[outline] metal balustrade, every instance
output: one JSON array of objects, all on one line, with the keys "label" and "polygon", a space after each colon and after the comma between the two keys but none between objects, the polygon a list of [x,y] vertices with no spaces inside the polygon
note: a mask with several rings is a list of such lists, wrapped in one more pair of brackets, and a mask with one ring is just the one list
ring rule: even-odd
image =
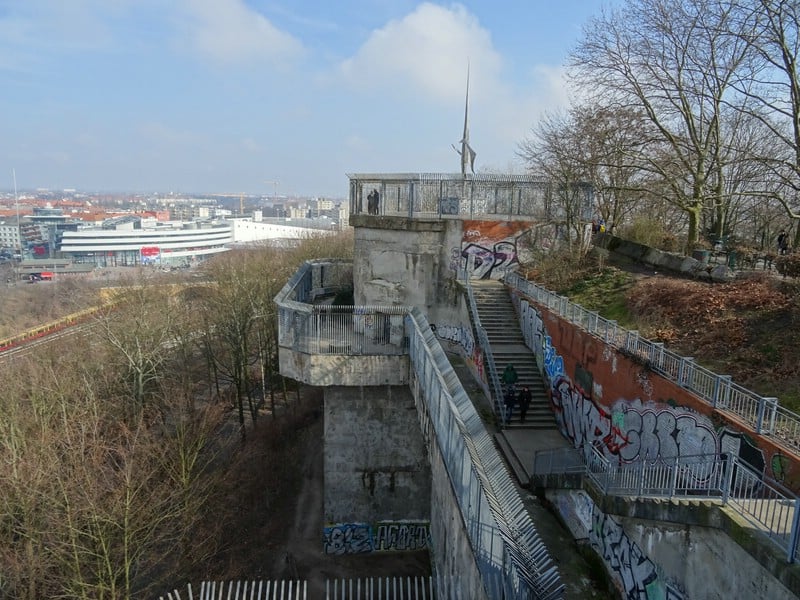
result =
[{"label": "metal balustrade", "polygon": [[481,324],[473,289],[467,276],[464,280],[467,293],[469,311],[472,317],[477,334],[479,345],[483,351],[485,362],[487,366],[488,374],[492,397],[492,406],[495,417],[499,420],[502,425],[507,425],[507,412],[505,408],[503,392],[487,332],[485,330]]},{"label": "metal balustrade", "polygon": [[472,402],[464,390],[423,314],[415,307],[408,315],[409,349],[413,373],[412,390],[418,401],[422,430],[435,432],[436,442],[450,479],[488,596],[492,598],[560,598],[564,587],[543,543],[540,539],[507,469]]},{"label": "metal balustrade", "polygon": [[[553,195],[564,192],[563,184],[531,175],[438,173],[360,173],[347,175],[350,180],[349,202],[351,215],[399,216],[408,218],[457,219],[475,219],[534,220],[538,222],[550,222],[563,220],[565,216],[561,204],[548,201]],[[593,189],[590,183],[576,182],[570,186],[569,193],[580,199],[579,211],[586,221],[590,220],[593,208]],[[371,211],[368,198],[373,189],[379,192],[378,206]]]},{"label": "metal balustrade", "polygon": [[[159,596],[159,600],[181,600],[185,598],[189,600],[263,600],[307,600],[309,596],[309,586],[307,580],[291,579],[289,580],[261,580],[213,581],[203,582],[197,591],[188,583],[183,596],[177,589],[163,596]],[[374,577],[359,579],[325,579],[324,600],[431,600],[435,599],[434,586],[438,578],[434,576],[415,576],[413,577]]]},{"label": "metal balustrade", "polygon": [[[602,450],[592,445],[578,449],[555,449],[538,451],[534,456],[533,476],[541,476],[580,471],[605,495],[616,495],[637,498],[690,498],[696,500],[715,500],[728,507],[751,524],[785,553],[788,562],[796,561],[800,528],[800,498],[778,482],[759,473],[743,460],[731,453],[722,454],[692,455],[620,463],[618,458],[604,455]],[[581,457],[581,468],[574,464],[575,457]]]},{"label": "metal balustrade", "polygon": [[[516,486],[471,400],[465,391],[422,312],[418,308],[395,307],[323,307],[307,304],[313,298],[319,298],[318,290],[344,289],[350,282],[340,279],[347,269],[324,267],[329,263],[306,262],[274,298],[279,308],[279,346],[302,352],[382,353],[393,344],[392,333],[399,333],[394,316],[402,319],[402,344],[394,350],[409,354],[411,369],[411,389],[417,405],[423,435],[434,432],[429,444],[430,453],[438,453],[448,473],[454,499],[458,505],[488,599],[535,598],[546,600],[563,597],[564,585],[523,503]],[[362,339],[356,317],[388,315],[390,326],[388,343],[355,348]],[[456,584],[445,578],[435,578],[439,597],[450,597],[447,592],[458,593]],[[335,335],[343,341],[333,350],[322,342]]]},{"label": "metal balustrade", "polygon": [[658,374],[674,382],[695,394],[714,408],[732,414],[749,425],[757,434],[770,435],[775,442],[796,453],[800,450],[800,415],[780,406],[777,398],[761,396],[733,382],[730,376],[717,374],[695,363],[693,358],[681,356],[665,349],[663,344],[652,342],[639,336],[638,332],[625,330],[614,321],[605,319],[597,314],[522,277],[516,273],[506,274],[505,282],[515,290],[568,321],[603,340],[634,360],[640,362]]}]

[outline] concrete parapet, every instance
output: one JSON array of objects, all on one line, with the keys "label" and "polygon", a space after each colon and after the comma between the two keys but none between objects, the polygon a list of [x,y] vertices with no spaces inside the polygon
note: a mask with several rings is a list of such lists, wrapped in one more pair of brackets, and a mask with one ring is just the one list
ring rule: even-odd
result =
[{"label": "concrete parapet", "polygon": [[[773,577],[796,596],[800,597],[800,565],[788,563],[784,552],[768,539],[765,533],[748,522],[740,515],[720,501],[685,498],[645,498],[614,496],[604,496],[592,485],[585,481],[584,489],[603,513],[638,521],[654,522],[653,527],[658,528],[657,523],[669,523],[679,527],[691,528],[696,527],[714,529],[726,534],[726,538],[740,547]],[[702,529],[697,529],[694,535],[702,535]]]},{"label": "concrete parapet", "polygon": [[662,499],[603,497],[589,484],[583,489],[545,490],[546,499],[577,542],[586,544],[603,562],[608,574],[621,597],[698,598],[721,600],[762,598],[783,599],[797,598],[799,566],[786,563],[785,558],[770,541],[721,505],[693,499]]},{"label": "concrete parapet", "polygon": [[279,352],[280,374],[310,385],[321,386],[339,385],[343,386],[408,385],[409,379],[409,355],[376,355],[360,356],[309,354],[282,347]]},{"label": "concrete parapet", "polygon": [[379,216],[359,214],[351,214],[349,221],[351,227],[361,228],[401,230],[411,232],[441,232],[445,230],[446,224],[440,219],[430,219],[418,218],[410,219],[406,217],[390,216]]}]

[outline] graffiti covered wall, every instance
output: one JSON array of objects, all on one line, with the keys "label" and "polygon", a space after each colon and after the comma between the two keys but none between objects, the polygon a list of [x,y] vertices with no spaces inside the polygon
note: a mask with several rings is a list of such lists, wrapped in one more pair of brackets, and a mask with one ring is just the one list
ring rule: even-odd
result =
[{"label": "graffiti covered wall", "polygon": [[486,379],[482,349],[476,342],[470,326],[462,324],[455,325],[447,324],[431,324],[431,328],[441,342],[449,344],[457,349],[458,353],[463,356],[468,367],[477,381],[484,385],[486,384]]},{"label": "graffiti covered wall", "polygon": [[451,248],[450,270],[457,272],[469,269],[472,279],[499,279],[518,265],[520,257],[532,243],[532,223],[520,221],[484,221],[464,220],[463,231],[460,247]]},{"label": "graffiti covered wall", "polygon": [[577,447],[587,444],[597,447],[608,457],[620,462],[667,459],[692,455],[731,452],[765,474],[797,489],[799,467],[769,440],[750,432],[745,432],[728,418],[686,390],[623,355],[600,339],[576,327],[545,309],[522,301],[521,306],[523,326],[529,329],[528,337],[544,371],[553,409],[561,432]]},{"label": "graffiti covered wall", "polygon": [[428,546],[430,523],[426,522],[380,522],[372,526],[365,523],[346,523],[330,525],[324,528],[324,536],[323,545],[325,553],[338,555],[393,551],[406,551],[427,550]]}]

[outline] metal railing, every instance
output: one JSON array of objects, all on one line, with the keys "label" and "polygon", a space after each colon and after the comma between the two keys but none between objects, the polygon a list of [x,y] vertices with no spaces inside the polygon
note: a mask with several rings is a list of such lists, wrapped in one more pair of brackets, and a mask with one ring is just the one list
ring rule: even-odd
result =
[{"label": "metal railing", "polygon": [[[602,494],[634,497],[689,498],[696,500],[715,500],[728,507],[747,521],[779,547],[785,554],[788,562],[796,561],[800,528],[800,498],[778,482],[758,473],[747,463],[732,453],[678,456],[668,459],[644,460],[622,463],[615,457],[608,458],[596,446],[587,446],[579,449],[561,448],[539,451],[535,454],[533,472],[535,476],[578,472],[582,471]],[[580,459],[581,465],[576,464],[575,459]]]},{"label": "metal railing", "polygon": [[417,403],[423,432],[433,431],[445,467],[489,598],[560,598],[564,588],[557,570],[538,534],[504,462],[477,411],[466,393],[424,315],[415,307],[408,315],[409,348],[412,372],[411,388]]},{"label": "metal railing", "polygon": [[[411,367],[411,389],[416,402],[423,433],[433,432],[434,436],[428,440],[431,453],[438,453],[449,475],[451,489],[488,598],[536,598],[547,600],[562,597],[564,587],[557,570],[538,534],[504,462],[422,312],[418,308],[392,307],[346,307],[344,321],[330,326],[340,336],[351,335],[350,320],[379,311],[403,319],[403,350],[409,355]],[[348,287],[341,277],[347,270],[326,268],[330,263],[307,262],[294,275],[275,298],[279,308],[279,345],[283,347],[309,352],[316,346],[315,334],[322,336],[325,326],[314,319],[335,315],[339,307],[324,308],[306,303],[321,295],[314,291]],[[451,578],[436,578],[439,597],[451,597],[447,592],[462,593],[455,588],[460,582]],[[352,355],[356,348],[344,345],[335,351]],[[352,342],[359,341],[354,325]],[[364,347],[361,352],[375,351],[375,347]]]},{"label": "metal railing", "polygon": [[350,355],[407,355],[407,337],[404,330],[404,317],[409,309],[403,306],[349,306],[326,304],[312,304],[341,291],[352,290],[352,262],[337,261],[309,261],[294,274],[275,298],[278,308],[278,338],[280,346],[309,354]]},{"label": "metal railing", "polygon": [[404,330],[404,316],[410,309],[400,306],[324,306],[304,307],[282,307],[279,322],[279,345],[309,354],[362,356],[367,355],[407,355],[407,337]]},{"label": "metal railing", "polygon": [[469,277],[465,277],[464,280],[467,293],[469,310],[473,320],[475,327],[479,345],[483,351],[484,361],[487,367],[489,381],[492,398],[491,404],[493,408],[494,414],[503,426],[507,425],[507,412],[505,409],[503,392],[487,332],[485,330],[481,324],[473,288],[470,283]]},{"label": "metal railing", "polygon": [[[499,217],[505,220],[523,219],[541,222],[560,221],[566,217],[562,203],[553,201],[553,197],[567,196],[586,222],[590,221],[593,208],[593,187],[587,182],[576,182],[568,186],[545,178],[528,175],[493,174],[427,173],[361,173],[348,175],[350,182],[350,215],[365,214],[399,216],[410,218],[429,218],[476,219],[490,217],[495,220]],[[374,191],[378,192],[379,204],[370,211],[369,197]]]},{"label": "metal railing", "polygon": [[717,374],[695,363],[693,358],[681,356],[666,349],[662,343],[656,343],[640,337],[637,331],[630,331],[569,300],[525,279],[515,272],[505,276],[505,282],[528,298],[615,347],[623,354],[692,392],[715,409],[734,415],[752,428],[756,434],[770,435],[773,440],[795,453],[800,452],[800,415],[779,406],[778,398],[761,396],[733,382],[730,376]]},{"label": "metal railing", "polygon": [[[181,600],[185,598],[189,600],[245,600],[306,600],[310,598],[308,581],[299,579],[288,580],[264,580],[210,581],[201,583],[199,590],[193,590],[191,584],[187,584],[184,596],[177,589],[159,597],[159,600]],[[320,595],[319,599],[332,600],[431,600],[435,599],[434,590],[435,576],[412,576],[398,577],[384,576],[384,577],[344,579],[326,579],[324,596]]]}]

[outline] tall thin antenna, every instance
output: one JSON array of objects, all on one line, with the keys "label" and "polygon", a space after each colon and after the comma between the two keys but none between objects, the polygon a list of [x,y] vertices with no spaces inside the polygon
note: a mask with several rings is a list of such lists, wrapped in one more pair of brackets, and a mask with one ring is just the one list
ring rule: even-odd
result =
[{"label": "tall thin antenna", "polygon": [[474,163],[476,154],[469,144],[469,129],[468,125],[469,103],[469,81],[470,71],[468,62],[466,85],[465,109],[463,135],[460,141],[461,149],[454,148],[461,158],[461,170],[462,176],[466,176],[468,165],[474,175]]}]

